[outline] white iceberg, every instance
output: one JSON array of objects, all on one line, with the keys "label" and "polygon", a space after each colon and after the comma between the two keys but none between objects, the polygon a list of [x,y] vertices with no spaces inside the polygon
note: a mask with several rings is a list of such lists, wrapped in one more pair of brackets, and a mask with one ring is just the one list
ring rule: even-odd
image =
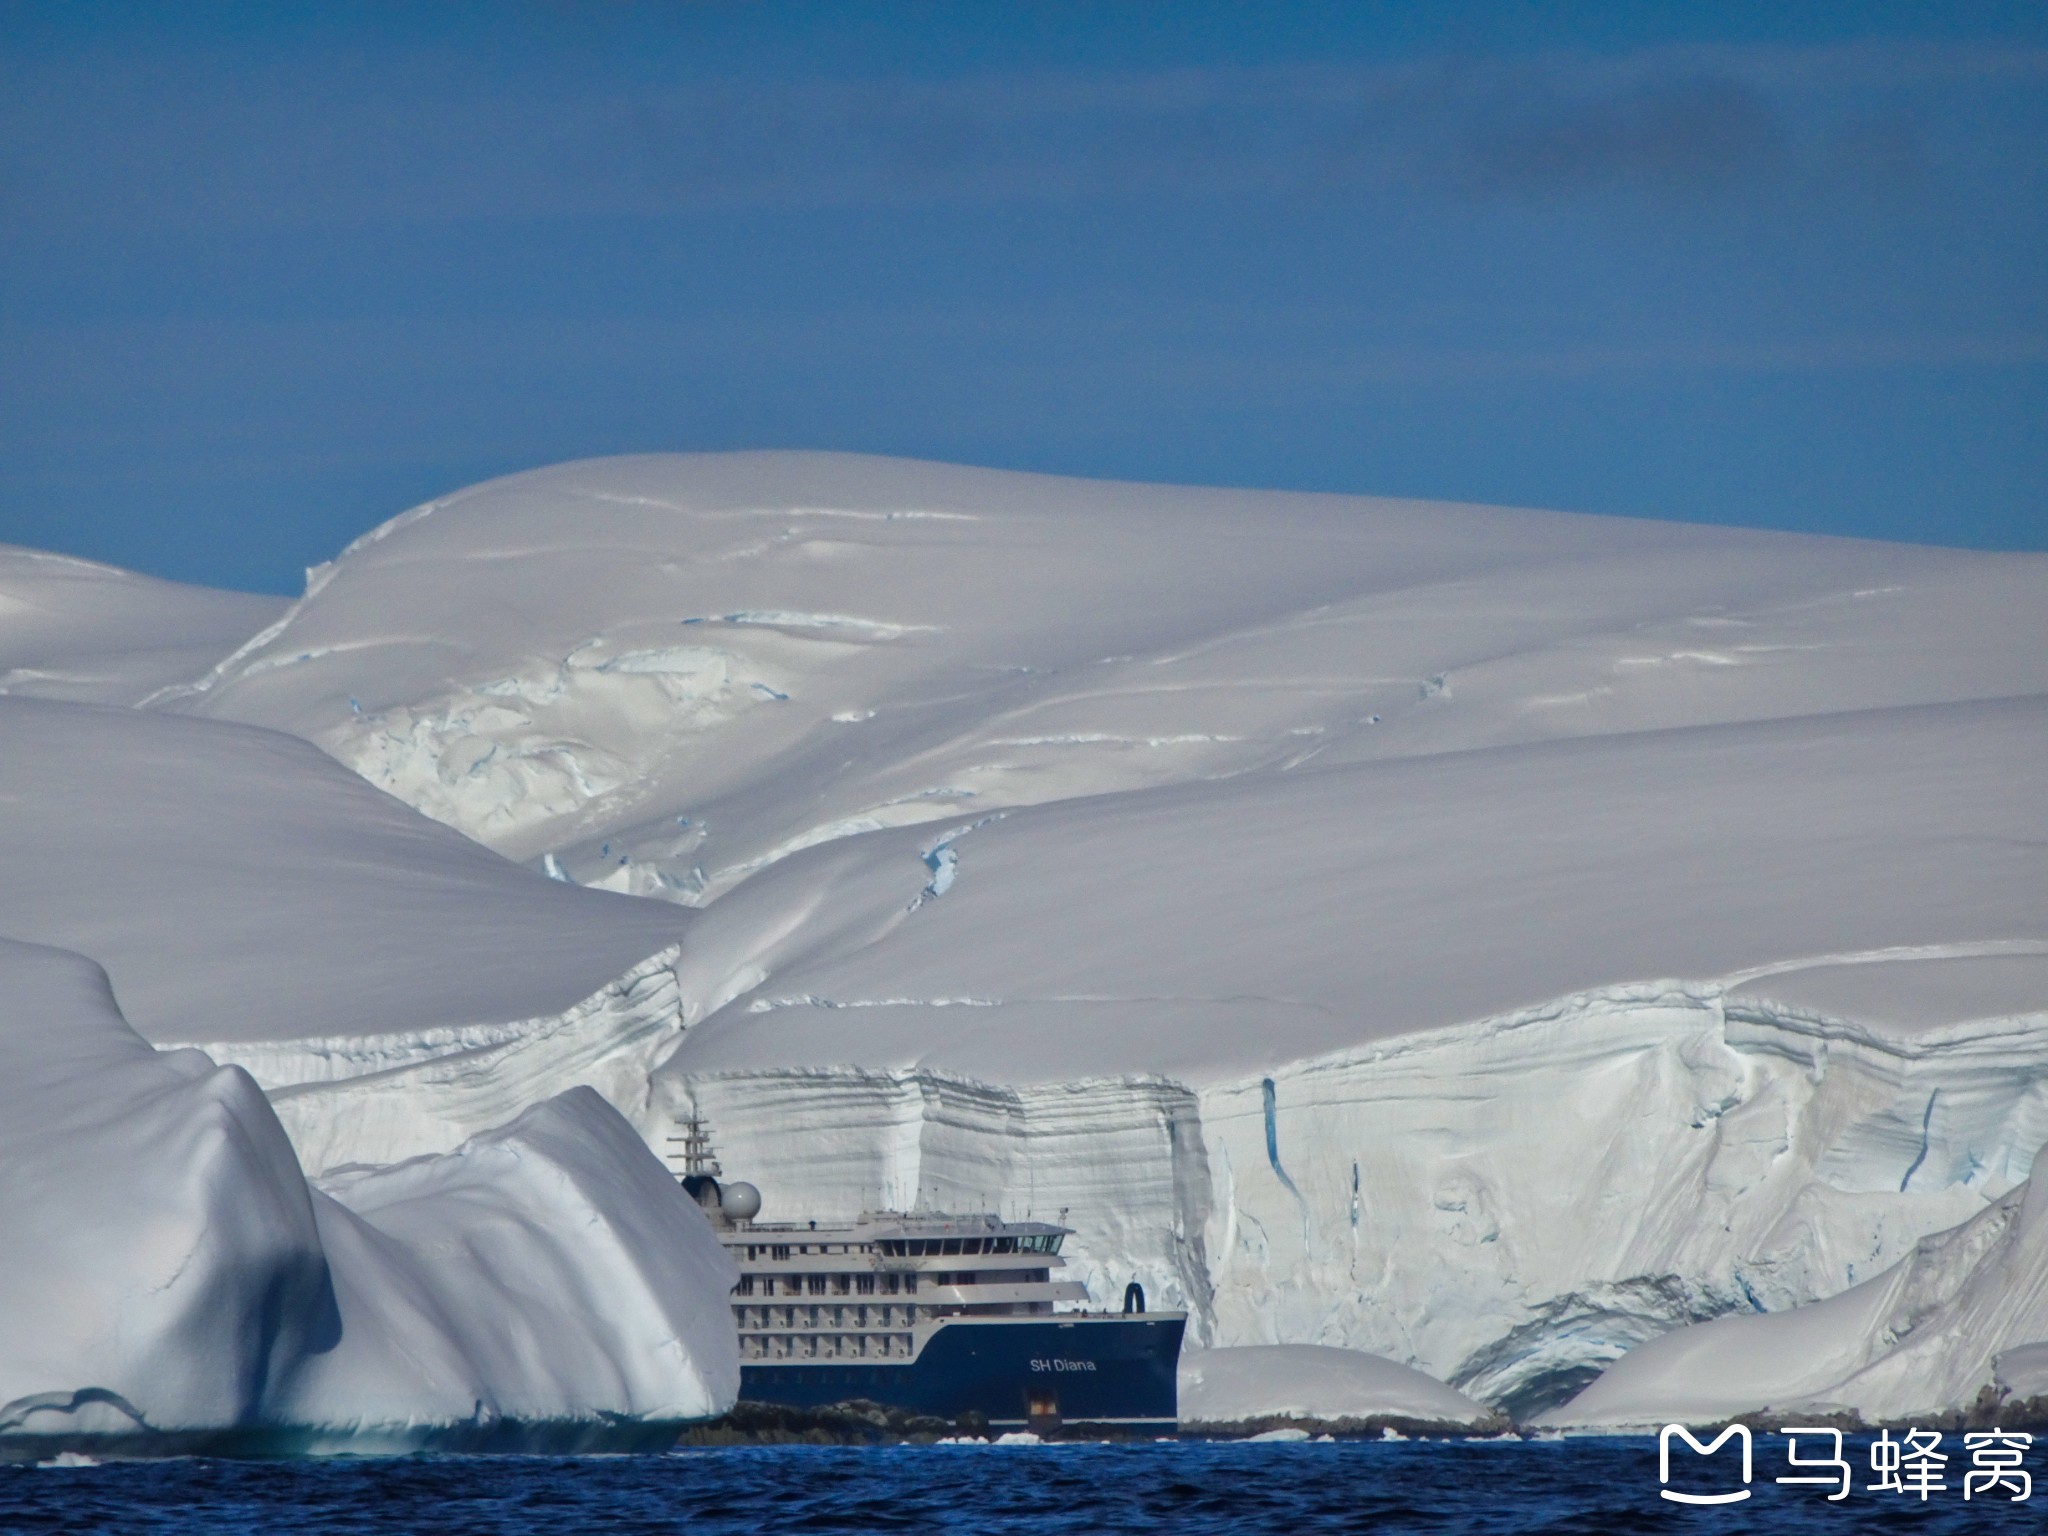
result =
[{"label": "white iceberg", "polygon": [[0,942],[0,1371],[0,1455],[40,1458],[59,1448],[108,1444],[141,1450],[370,1448],[662,1444],[681,1422],[721,1413],[737,1393],[737,1353],[724,1299],[735,1274],[707,1224],[629,1128],[589,1089],[551,1100],[449,1155],[307,1185],[278,1121],[247,1074],[190,1050],[156,1051],[125,1025],[100,968],[62,950]]}]

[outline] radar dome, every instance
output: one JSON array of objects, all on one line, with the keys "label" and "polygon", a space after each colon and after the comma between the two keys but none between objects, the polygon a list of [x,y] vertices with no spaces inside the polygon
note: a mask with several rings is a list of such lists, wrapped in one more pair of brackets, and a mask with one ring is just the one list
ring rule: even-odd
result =
[{"label": "radar dome", "polygon": [[751,1220],[759,1214],[762,1206],[762,1200],[759,1190],[750,1182],[734,1182],[723,1185],[719,1207],[727,1217],[737,1221]]}]

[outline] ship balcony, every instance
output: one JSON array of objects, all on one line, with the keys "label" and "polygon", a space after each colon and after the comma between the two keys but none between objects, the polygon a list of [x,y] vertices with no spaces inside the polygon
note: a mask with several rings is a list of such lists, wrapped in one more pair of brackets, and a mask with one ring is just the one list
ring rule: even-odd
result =
[{"label": "ship balcony", "polygon": [[1011,1284],[977,1284],[929,1286],[920,1294],[920,1302],[926,1306],[973,1306],[979,1308],[992,1305],[1069,1302],[1084,1302],[1089,1298],[1085,1285],[1075,1281],[1043,1281]]},{"label": "ship balcony", "polygon": [[910,1304],[849,1304],[804,1305],[800,1304],[736,1305],[733,1309],[736,1327],[742,1332],[785,1331],[887,1330],[913,1327],[929,1311]]}]

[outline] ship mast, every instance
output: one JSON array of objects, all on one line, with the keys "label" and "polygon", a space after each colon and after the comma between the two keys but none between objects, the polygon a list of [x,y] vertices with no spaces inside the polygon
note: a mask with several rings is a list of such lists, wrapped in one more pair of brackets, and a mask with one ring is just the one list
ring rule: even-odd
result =
[{"label": "ship mast", "polygon": [[[683,1133],[679,1135],[671,1134],[666,1139],[670,1150],[664,1155],[678,1179],[706,1176],[715,1178],[721,1175],[722,1170],[715,1156],[709,1136],[701,1119],[694,1110],[689,1118],[675,1122]],[[673,1165],[680,1159],[682,1166],[677,1172]]]}]

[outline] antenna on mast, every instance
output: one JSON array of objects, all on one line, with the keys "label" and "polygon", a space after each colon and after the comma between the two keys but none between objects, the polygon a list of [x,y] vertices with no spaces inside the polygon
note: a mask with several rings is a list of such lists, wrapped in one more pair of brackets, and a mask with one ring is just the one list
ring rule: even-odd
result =
[{"label": "antenna on mast", "polygon": [[[683,1130],[681,1135],[669,1135],[666,1139],[670,1149],[664,1156],[678,1179],[700,1176],[718,1177],[722,1172],[703,1122],[694,1107],[688,1119],[674,1122]],[[682,1165],[679,1172],[673,1166],[679,1159]]]}]

